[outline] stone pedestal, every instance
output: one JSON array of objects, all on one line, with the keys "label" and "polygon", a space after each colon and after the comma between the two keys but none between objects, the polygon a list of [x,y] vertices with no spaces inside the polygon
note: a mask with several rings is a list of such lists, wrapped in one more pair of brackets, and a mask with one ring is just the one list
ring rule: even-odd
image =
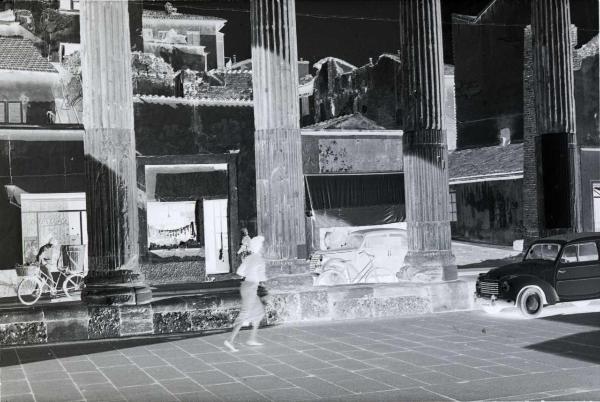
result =
[{"label": "stone pedestal", "polygon": [[302,258],[306,256],[304,185],[303,181],[298,88],[297,53],[294,0],[251,0],[251,21],[255,133],[256,186],[257,196],[257,218],[258,232],[266,238],[265,257],[275,260]]},{"label": "stone pedestal", "polygon": [[569,0],[532,0],[532,41],[537,134],[535,141],[536,161],[538,169],[538,183],[541,187],[543,214],[541,222],[543,227],[542,233],[547,234],[569,231],[578,232],[582,230],[581,217],[581,197],[579,165],[579,154],[575,133],[575,110],[571,38],[570,7]]},{"label": "stone pedestal", "polygon": [[418,281],[453,280],[457,278],[457,272],[451,248],[451,237],[449,217],[449,195],[446,134],[443,125],[443,57],[440,0],[401,0],[400,4],[401,14],[401,42],[403,69],[403,123],[404,127],[403,150],[405,174],[406,214],[408,233],[408,252],[399,274],[400,279]]},{"label": "stone pedestal", "polygon": [[82,55],[83,113],[85,133],[84,142],[87,208],[89,271],[81,300],[93,304],[138,304],[150,301],[151,294],[139,273],[138,254],[138,223],[136,197],[136,169],[130,53],[128,2],[111,0],[82,1],[80,14]]}]

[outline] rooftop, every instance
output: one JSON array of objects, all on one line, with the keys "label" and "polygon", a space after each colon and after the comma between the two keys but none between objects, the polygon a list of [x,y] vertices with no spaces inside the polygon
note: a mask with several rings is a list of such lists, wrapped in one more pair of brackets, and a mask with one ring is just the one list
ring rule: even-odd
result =
[{"label": "rooftop", "polygon": [[386,129],[360,113],[355,113],[353,114],[345,115],[326,120],[306,127],[302,127],[303,130],[377,130],[384,130]]},{"label": "rooftop", "polygon": [[43,58],[30,40],[25,39],[18,37],[0,37],[0,63],[0,70],[24,71],[41,72],[50,72],[55,73],[57,72],[50,62]]},{"label": "rooftop", "polygon": [[470,182],[510,179],[523,174],[523,145],[519,143],[502,146],[501,145],[495,146],[457,150],[449,154],[449,176],[450,184],[456,184]]},{"label": "rooftop", "polygon": [[143,10],[143,18],[156,19],[184,20],[199,20],[219,22],[226,22],[226,20],[222,18],[210,16],[190,14],[172,13],[168,13],[164,11],[150,10]]}]

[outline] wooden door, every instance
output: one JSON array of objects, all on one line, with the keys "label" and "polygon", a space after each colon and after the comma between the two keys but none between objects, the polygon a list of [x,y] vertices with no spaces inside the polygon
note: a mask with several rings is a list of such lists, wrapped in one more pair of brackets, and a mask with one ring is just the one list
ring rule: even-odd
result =
[{"label": "wooden door", "polygon": [[205,253],[206,273],[211,274],[230,273],[229,261],[228,238],[227,199],[204,199],[203,204],[204,234],[205,246]]}]

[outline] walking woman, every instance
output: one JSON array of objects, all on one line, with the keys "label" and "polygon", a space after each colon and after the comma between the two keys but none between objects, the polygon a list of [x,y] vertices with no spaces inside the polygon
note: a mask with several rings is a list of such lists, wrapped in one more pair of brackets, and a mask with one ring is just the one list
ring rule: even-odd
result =
[{"label": "walking woman", "polygon": [[246,344],[250,346],[261,346],[262,344],[256,338],[258,327],[265,314],[264,307],[257,293],[258,287],[260,282],[266,281],[265,266],[265,261],[262,255],[265,237],[257,236],[250,240],[248,248],[250,253],[243,261],[236,273],[245,278],[241,284],[240,290],[242,302],[242,307],[240,313],[235,321],[232,333],[229,339],[223,343],[232,353],[238,351],[234,344],[235,339],[244,323],[249,321],[252,325],[251,335]]}]

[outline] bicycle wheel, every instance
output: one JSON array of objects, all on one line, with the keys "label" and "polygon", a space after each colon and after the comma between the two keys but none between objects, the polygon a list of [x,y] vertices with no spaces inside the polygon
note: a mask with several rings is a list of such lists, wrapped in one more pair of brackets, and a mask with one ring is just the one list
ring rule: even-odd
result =
[{"label": "bicycle wheel", "polygon": [[32,305],[38,301],[42,293],[44,283],[39,278],[33,277],[25,277],[20,283],[17,290],[17,294],[20,302],[26,305]]},{"label": "bicycle wheel", "polygon": [[67,298],[73,297],[73,293],[75,293],[81,290],[83,286],[84,282],[84,275],[77,273],[68,276],[65,280],[63,284],[63,290]]}]

